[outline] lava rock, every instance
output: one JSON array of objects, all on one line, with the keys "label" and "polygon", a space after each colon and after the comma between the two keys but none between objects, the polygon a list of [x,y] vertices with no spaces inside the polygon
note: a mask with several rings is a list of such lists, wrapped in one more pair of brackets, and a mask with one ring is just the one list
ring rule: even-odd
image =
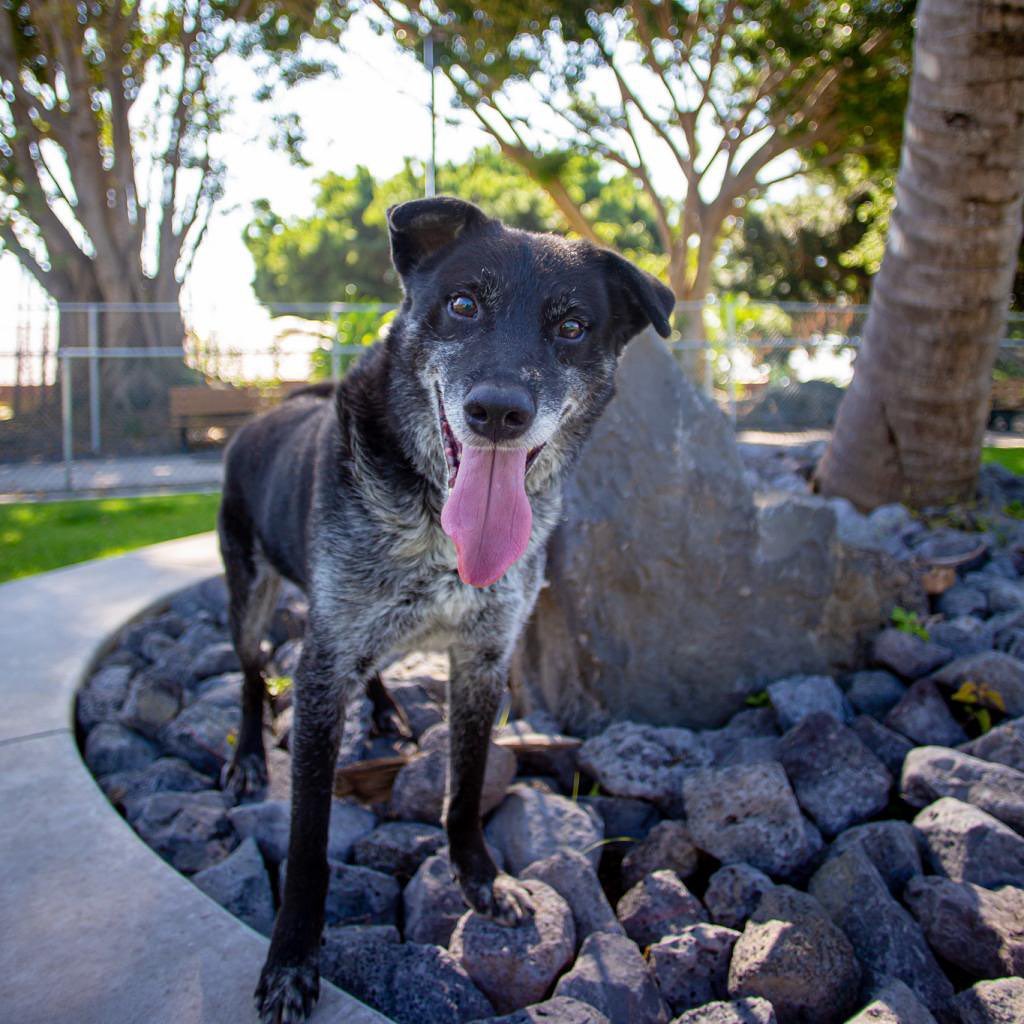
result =
[{"label": "lava rock", "polygon": [[685,880],[696,871],[699,853],[692,843],[689,833],[683,821],[665,820],[656,825],[642,841],[634,846],[622,861],[622,883],[625,888],[631,888],[653,871],[669,869]]},{"label": "lava rock", "polygon": [[[394,925],[397,919],[397,908],[401,891],[398,882],[388,875],[371,869],[328,860],[328,888],[325,904],[325,920],[328,926],[363,926]],[[284,893],[288,861],[284,860],[280,865],[279,886]]]},{"label": "lava rock", "polygon": [[321,973],[341,988],[399,1024],[461,1024],[493,1015],[494,1008],[474,984],[459,963],[448,951],[435,946],[399,941],[395,929],[373,927],[340,927],[326,929],[320,955]]},{"label": "lava rock", "polygon": [[504,801],[491,818],[485,830],[487,840],[500,851],[508,870],[515,875],[537,860],[542,860],[564,849],[574,850],[586,856],[596,868],[600,858],[600,842],[603,837],[602,823],[597,813],[557,794],[545,793],[518,783],[510,789]]},{"label": "lava rock", "polygon": [[707,921],[707,912],[700,902],[688,889],[675,873],[669,870],[659,870],[649,874],[625,893],[617,904],[616,913],[627,935],[642,948],[667,935],[671,935],[690,925]]},{"label": "lava rock", "polygon": [[961,583],[957,583],[938,597],[937,606],[940,612],[950,619],[956,618],[960,616],[983,615],[988,612],[988,600],[983,590]]},{"label": "lava rock", "polygon": [[215,780],[196,771],[186,762],[176,758],[164,757],[156,760],[140,772],[128,773],[131,777],[127,785],[118,792],[104,784],[104,788],[112,802],[121,807],[130,819],[134,819],[140,804],[150,795],[160,792],[197,792],[214,789]]},{"label": "lava rock", "polygon": [[1024,979],[1018,977],[978,982],[971,988],[959,994],[953,1002],[963,1024],[1020,1024],[1024,1019]]},{"label": "lava rock", "polygon": [[408,881],[425,859],[435,853],[446,844],[446,835],[442,828],[417,822],[384,822],[354,843],[352,850],[352,859],[355,864],[393,875],[403,883]]},{"label": "lava rock", "polygon": [[599,795],[582,797],[578,800],[582,805],[597,811],[604,824],[604,836],[611,838],[623,838],[637,842],[641,842],[661,819],[658,812],[649,802],[631,798],[603,796]]},{"label": "lava rock", "polygon": [[907,688],[891,673],[881,670],[860,671],[854,674],[846,693],[849,702],[857,712],[877,718],[884,716],[903,696]]},{"label": "lava rock", "polygon": [[711,876],[704,897],[704,902],[714,922],[731,929],[741,929],[757,907],[763,894],[773,887],[771,879],[761,871],[747,864],[739,863],[722,866]]},{"label": "lava rock", "polygon": [[826,835],[834,835],[884,810],[888,803],[892,777],[886,768],[861,742],[853,731],[842,725],[829,713],[814,712],[785,734],[782,740],[780,758],[800,803]]},{"label": "lava rock", "polygon": [[213,699],[198,699],[162,728],[159,734],[159,741],[168,752],[187,761],[200,772],[218,777],[223,767],[234,754],[233,740],[237,739],[240,722],[240,707],[237,701],[229,703]]},{"label": "lava rock", "polygon": [[86,741],[84,755],[86,763],[94,775],[101,776],[117,772],[142,770],[157,758],[157,748],[141,735],[119,724],[111,722],[102,722],[89,733]]},{"label": "lava rock", "polygon": [[405,888],[403,894],[404,918],[404,933],[407,941],[446,946],[459,920],[467,910],[465,899],[454,877],[447,849],[445,848],[422,863]]},{"label": "lava rock", "polygon": [[609,1024],[608,1018],[594,1007],[581,1001],[565,997],[557,997],[524,1008],[510,1014],[486,1019],[477,1024]]},{"label": "lava rock", "polygon": [[143,671],[133,678],[127,696],[118,717],[120,723],[151,738],[157,737],[161,728],[178,714],[182,701],[182,688],[178,681],[168,677],[164,671],[154,667]]},{"label": "lava rock", "polygon": [[557,976],[571,961],[576,948],[576,939],[572,913],[568,905],[553,889],[534,879],[521,883],[531,896],[534,909],[533,916],[511,929],[470,910],[461,918],[451,938],[450,951],[499,1012],[507,1013],[543,999]]},{"label": "lava rock", "polygon": [[864,1009],[849,1020],[846,1024],[936,1024],[934,1017],[905,984],[898,980],[891,980],[874,994],[872,1000]]},{"label": "lava rock", "polygon": [[659,991],[651,970],[634,943],[624,935],[606,932],[594,932],[586,939],[572,969],[559,979],[554,995],[574,998],[592,1005],[605,1015],[612,1024],[666,1024],[671,1014]]},{"label": "lava rock", "polygon": [[898,897],[909,880],[924,873],[919,846],[919,835],[907,821],[886,820],[862,824],[847,830],[836,838],[826,853],[827,858],[838,856],[852,849],[858,850],[865,855],[882,877],[891,893]]},{"label": "lava rock", "polygon": [[418,739],[429,729],[444,721],[444,706],[434,698],[430,690],[415,678],[410,680],[390,680],[386,682],[387,691],[404,714],[412,733],[413,738]]},{"label": "lava rock", "polygon": [[836,1024],[846,1019],[856,1002],[861,975],[860,967],[848,939],[812,897],[785,886],[779,886],[765,894],[735,945],[728,975],[728,988],[731,997],[758,996],[770,1001],[781,1024],[798,1024],[803,1021]]},{"label": "lava rock", "polygon": [[851,727],[861,741],[882,763],[895,779],[900,776],[906,756],[914,745],[902,735],[884,726],[868,715],[859,715],[852,722]]},{"label": "lava rock", "polygon": [[999,763],[1024,773],[1024,716],[1001,724],[983,735],[959,747],[962,752],[981,759]]},{"label": "lava rock", "polygon": [[953,996],[953,988],[942,972],[916,922],[892,896],[881,875],[860,849],[851,849],[826,862],[811,879],[809,890],[850,941],[863,969],[865,985],[870,989],[883,985],[889,979],[900,979],[932,1010],[939,1010]]},{"label": "lava rock", "polygon": [[1024,833],[1024,774],[1003,765],[991,763],[951,749],[930,746],[916,748],[907,756],[901,782],[901,795],[907,803],[920,808],[944,796],[954,797],[980,808],[1019,831]]},{"label": "lava rock", "polygon": [[663,939],[650,946],[647,957],[652,966],[660,991],[674,1013],[678,1014],[711,1001],[727,999],[727,978],[732,951],[740,932],[712,924],[701,923],[684,928],[679,933]]},{"label": "lava rock", "polygon": [[262,934],[269,936],[274,922],[274,905],[270,882],[256,841],[249,837],[221,862],[198,872],[192,878],[194,884],[231,913]]},{"label": "lava rock", "polygon": [[874,640],[872,651],[873,658],[876,663],[904,678],[914,680],[929,674],[951,660],[953,655],[949,649],[930,642],[916,635],[893,628],[888,628],[881,631]]},{"label": "lava rock", "polygon": [[840,721],[849,721],[852,717],[850,705],[831,676],[813,676],[795,676],[775,682],[768,686],[767,691],[781,727],[784,731],[791,729],[809,715],[819,712],[826,712]]},{"label": "lava rock", "polygon": [[912,685],[903,697],[885,717],[884,724],[909,738],[919,745],[954,746],[967,740],[966,734],[952,716],[936,685],[928,680],[920,680]]},{"label": "lava rock", "polygon": [[698,735],[688,729],[678,728],[662,728],[630,722],[619,722],[584,743],[578,751],[577,760],[581,768],[596,779],[604,790],[614,795],[649,800],[667,814],[680,813],[683,780],[690,771],[710,763],[711,756]]},{"label": "lava rock", "polygon": [[979,654],[957,659],[944,666],[932,676],[933,680],[943,686],[953,689],[968,681],[991,688],[1000,694],[1008,714],[1012,716],[1024,716],[1024,661],[1000,651],[988,651]]},{"label": "lava rock", "polygon": [[905,889],[903,899],[920,924],[931,946],[939,956],[980,978],[997,978],[1008,974],[1019,975],[1024,973],[1024,890],[1008,886],[993,891],[968,883],[958,883],[937,875],[912,879]]},{"label": "lava rock", "polygon": [[981,653],[992,650],[995,638],[993,630],[989,624],[969,615],[962,615],[948,621],[936,623],[929,628],[931,638],[933,642],[948,648],[953,654],[955,659]]},{"label": "lava rock", "polygon": [[197,681],[211,677],[241,671],[241,665],[232,642],[223,641],[206,646],[198,653],[189,666],[189,674],[192,679]]},{"label": "lava rock", "polygon": [[777,1020],[772,1005],[768,1000],[755,997],[729,1001],[715,1001],[698,1008],[687,1011],[676,1019],[672,1024],[776,1024]]},{"label": "lava rock", "polygon": [[212,866],[225,858],[237,844],[238,838],[227,816],[224,796],[215,790],[193,793],[158,792],[142,802],[132,823],[139,834],[160,856],[180,872],[191,874]]},{"label": "lava rock", "polygon": [[968,882],[988,888],[1011,884],[1024,889],[1024,838],[995,818],[976,807],[946,796],[927,807],[914,818],[914,826],[923,837],[930,864],[934,871],[958,882]]},{"label": "lava rock", "polygon": [[520,873],[520,878],[537,880],[547,885],[566,901],[572,912],[577,944],[581,943],[593,931],[609,931],[622,932],[622,928],[602,888],[596,872],[590,860],[574,850],[562,850],[544,859],[534,862]]},{"label": "lava rock", "polygon": [[124,703],[134,670],[128,666],[112,665],[103,668],[92,675],[85,687],[78,693],[76,714],[80,726],[87,732],[101,722],[114,720]]}]

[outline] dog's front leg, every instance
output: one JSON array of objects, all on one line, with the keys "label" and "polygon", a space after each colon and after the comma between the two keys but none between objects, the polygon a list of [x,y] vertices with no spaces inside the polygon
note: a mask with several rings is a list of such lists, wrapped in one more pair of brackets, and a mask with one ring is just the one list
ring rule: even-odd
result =
[{"label": "dog's front leg", "polygon": [[450,707],[450,753],[449,796],[445,822],[452,866],[467,904],[474,910],[503,924],[515,926],[533,911],[528,892],[509,876],[499,874],[485,844],[480,817],[480,804],[492,727],[507,676],[507,659],[497,652],[474,650],[459,646],[451,648]]},{"label": "dog's front leg", "polygon": [[291,741],[292,759],[292,807],[286,878],[282,903],[274,927],[270,948],[255,995],[263,1024],[299,1024],[308,1018],[319,995],[319,953],[328,880],[327,844],[334,770],[340,736],[344,700],[359,681],[339,675],[335,661],[308,637],[296,675],[295,714]]}]

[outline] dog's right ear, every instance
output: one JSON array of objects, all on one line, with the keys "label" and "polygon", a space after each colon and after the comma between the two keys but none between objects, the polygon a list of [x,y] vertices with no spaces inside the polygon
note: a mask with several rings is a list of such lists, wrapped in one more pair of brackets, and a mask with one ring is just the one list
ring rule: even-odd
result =
[{"label": "dog's right ear", "polygon": [[440,196],[409,201],[389,208],[387,212],[392,262],[399,274],[404,278],[425,259],[456,240],[460,236],[489,223],[489,218],[474,204],[449,196]]}]

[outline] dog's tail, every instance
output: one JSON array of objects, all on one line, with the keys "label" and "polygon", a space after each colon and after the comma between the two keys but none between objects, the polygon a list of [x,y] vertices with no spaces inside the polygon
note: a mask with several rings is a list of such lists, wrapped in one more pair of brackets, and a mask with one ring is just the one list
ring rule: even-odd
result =
[{"label": "dog's tail", "polygon": [[287,396],[286,401],[301,397],[330,398],[333,394],[337,383],[333,381],[323,381],[307,385],[296,389],[290,392]]}]

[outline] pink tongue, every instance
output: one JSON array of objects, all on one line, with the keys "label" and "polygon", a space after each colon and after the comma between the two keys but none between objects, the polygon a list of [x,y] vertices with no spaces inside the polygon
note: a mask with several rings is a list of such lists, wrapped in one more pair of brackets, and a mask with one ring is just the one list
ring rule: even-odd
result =
[{"label": "pink tongue", "polygon": [[490,447],[473,447],[466,445],[462,450],[455,483],[442,511],[441,523],[445,533],[455,542],[460,577],[464,583],[484,588],[497,581],[526,550],[531,532],[532,513],[524,485],[527,451],[521,448],[509,450]]}]

